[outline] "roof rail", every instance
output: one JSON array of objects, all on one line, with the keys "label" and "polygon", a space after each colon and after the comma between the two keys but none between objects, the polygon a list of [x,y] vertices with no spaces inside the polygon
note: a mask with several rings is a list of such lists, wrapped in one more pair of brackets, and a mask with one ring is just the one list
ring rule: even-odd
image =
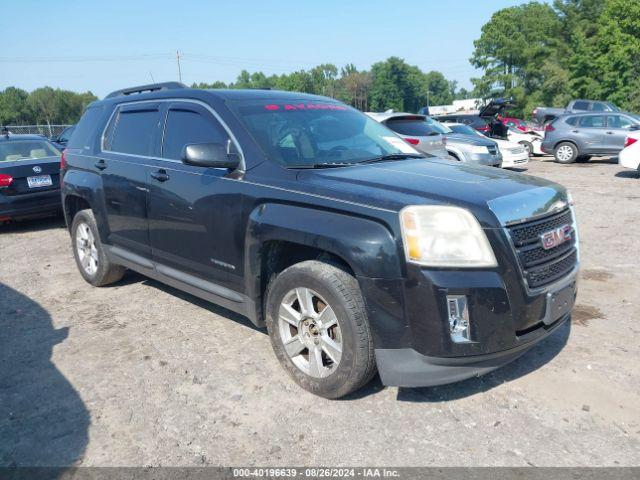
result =
[{"label": "roof rail", "polygon": [[189,88],[187,86],[179,82],[164,82],[162,83],[158,83],[132,87],[114,91],[105,97],[106,99],[121,96],[129,95],[138,93],[158,91],[161,90],[169,90]]}]

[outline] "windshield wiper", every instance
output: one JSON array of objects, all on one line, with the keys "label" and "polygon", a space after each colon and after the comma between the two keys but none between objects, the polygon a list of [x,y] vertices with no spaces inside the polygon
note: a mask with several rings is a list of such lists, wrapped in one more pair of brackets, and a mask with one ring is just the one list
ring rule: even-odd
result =
[{"label": "windshield wiper", "polygon": [[306,164],[299,164],[287,165],[287,169],[316,169],[333,168],[337,168],[356,165],[352,162],[334,162],[332,163],[328,163]]},{"label": "windshield wiper", "polygon": [[358,162],[360,164],[368,164],[389,161],[409,159],[422,158],[426,158],[424,155],[418,154],[398,153],[393,154],[389,154],[383,155],[365,160]]}]

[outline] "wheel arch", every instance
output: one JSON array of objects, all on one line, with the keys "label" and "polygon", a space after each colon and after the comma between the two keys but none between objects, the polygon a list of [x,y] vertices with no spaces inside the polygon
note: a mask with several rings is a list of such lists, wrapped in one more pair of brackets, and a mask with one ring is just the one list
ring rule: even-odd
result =
[{"label": "wheel arch", "polygon": [[249,217],[245,255],[245,295],[256,299],[256,323],[262,325],[264,321],[263,314],[264,295],[269,281],[280,272],[292,265],[307,260],[321,260],[338,267],[352,275],[374,278],[399,278],[402,274],[399,260],[401,253],[391,231],[382,224],[373,220],[347,214],[292,205],[264,204],[254,210]]}]

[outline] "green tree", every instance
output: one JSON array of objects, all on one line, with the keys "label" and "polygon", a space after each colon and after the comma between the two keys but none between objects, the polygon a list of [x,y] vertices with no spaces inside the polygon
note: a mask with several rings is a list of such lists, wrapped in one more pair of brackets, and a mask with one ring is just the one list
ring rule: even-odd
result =
[{"label": "green tree", "polygon": [[25,91],[15,87],[9,87],[0,93],[0,125],[17,124],[23,124],[27,122],[31,115],[27,103],[28,93]]}]

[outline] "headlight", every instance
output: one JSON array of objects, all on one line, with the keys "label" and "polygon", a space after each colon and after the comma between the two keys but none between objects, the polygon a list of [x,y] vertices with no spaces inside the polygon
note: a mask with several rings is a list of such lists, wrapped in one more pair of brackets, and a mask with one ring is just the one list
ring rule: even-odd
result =
[{"label": "headlight", "polygon": [[485,146],[472,146],[471,149],[472,153],[477,154],[488,154],[489,152],[488,148]]},{"label": "headlight", "polygon": [[450,206],[410,206],[403,209],[400,213],[400,220],[406,257],[408,261],[425,266],[438,267],[496,267],[497,263],[494,254],[486,236],[476,218],[468,211],[462,208]]}]

